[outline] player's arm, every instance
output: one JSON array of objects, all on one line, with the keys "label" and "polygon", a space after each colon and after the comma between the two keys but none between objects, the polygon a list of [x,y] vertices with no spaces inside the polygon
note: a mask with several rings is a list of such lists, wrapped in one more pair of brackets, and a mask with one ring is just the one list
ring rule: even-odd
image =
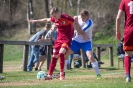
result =
[{"label": "player's arm", "polygon": [[119,10],[116,18],[116,38],[119,40],[121,40],[122,37],[121,36],[120,27],[122,14],[123,11],[121,10]]},{"label": "player's arm", "polygon": [[40,22],[50,22],[51,21],[50,18],[42,18],[44,19],[33,20],[29,20],[29,22],[33,23]]},{"label": "player's arm", "polygon": [[85,40],[88,40],[89,38],[87,34],[86,35],[85,31],[82,30],[78,22],[78,17],[76,16],[74,16],[74,21],[75,19],[74,24],[75,26],[78,34],[82,35]]},{"label": "player's arm", "polygon": [[75,19],[74,24],[75,26],[78,33],[78,34],[82,34],[82,35],[86,33],[81,29],[81,28],[78,22],[78,17],[76,16],[74,16],[74,21]]}]

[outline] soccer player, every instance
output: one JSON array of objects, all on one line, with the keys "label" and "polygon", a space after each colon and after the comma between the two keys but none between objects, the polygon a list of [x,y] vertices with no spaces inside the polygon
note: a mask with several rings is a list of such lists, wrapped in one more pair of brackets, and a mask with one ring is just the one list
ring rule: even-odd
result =
[{"label": "soccer player", "polygon": [[76,27],[78,28],[80,27],[84,32],[87,36],[85,37],[81,36],[83,35],[77,34],[73,39],[71,45],[66,54],[65,57],[66,58],[71,54],[76,52],[80,50],[80,49],[84,49],[83,50],[86,54],[88,58],[91,63],[93,68],[95,71],[97,75],[97,79],[101,79],[100,70],[99,72],[98,64],[95,60],[93,56],[92,45],[92,33],[93,23],[92,19],[89,18],[89,12],[87,10],[83,9],[83,11],[82,9],[79,16],[75,16],[74,19],[75,17]]},{"label": "soccer player", "polygon": [[119,7],[118,13],[116,19],[116,38],[119,40],[123,39],[122,38],[122,36],[120,28],[121,20],[123,12],[125,16],[124,32],[124,48],[123,46],[125,53],[124,64],[125,68],[126,78],[126,82],[131,82],[130,70],[131,68],[131,59],[133,48],[133,0],[122,0]]},{"label": "soccer player", "polygon": [[[52,79],[52,75],[56,65],[58,58],[60,58],[60,80],[63,80],[65,77],[64,68],[64,64],[68,62],[67,61],[65,62],[64,54],[65,54],[71,43],[74,32],[74,19],[70,16],[66,14],[62,14],[59,10],[59,9],[55,7],[53,8],[52,8],[50,12],[51,18],[47,18],[36,20],[30,20],[30,22],[50,22],[48,21],[55,23],[56,26],[58,30],[58,35],[56,41],[54,42],[53,53],[52,59],[50,65],[47,79],[45,80],[50,80]],[[79,31],[82,35],[82,30],[78,29],[80,30],[76,30]]]}]

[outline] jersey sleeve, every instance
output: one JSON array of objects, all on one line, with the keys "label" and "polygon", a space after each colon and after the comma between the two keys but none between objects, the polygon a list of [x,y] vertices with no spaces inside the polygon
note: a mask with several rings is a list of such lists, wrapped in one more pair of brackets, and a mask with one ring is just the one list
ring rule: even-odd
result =
[{"label": "jersey sleeve", "polygon": [[125,5],[125,0],[122,0],[119,6],[119,10],[121,10],[125,11],[125,7],[124,9]]}]

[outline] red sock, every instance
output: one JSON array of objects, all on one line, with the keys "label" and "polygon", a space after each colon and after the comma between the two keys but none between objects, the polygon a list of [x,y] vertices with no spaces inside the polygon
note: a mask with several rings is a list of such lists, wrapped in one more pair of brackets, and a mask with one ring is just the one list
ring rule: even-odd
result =
[{"label": "red sock", "polygon": [[129,56],[125,56],[124,60],[125,70],[126,74],[130,74],[131,64],[131,57]]},{"label": "red sock", "polygon": [[57,62],[58,58],[52,57],[52,61],[50,62],[49,71],[48,75],[52,76],[53,73]]},{"label": "red sock", "polygon": [[59,54],[60,58],[60,72],[64,72],[64,65],[65,61],[64,54],[61,53]]}]

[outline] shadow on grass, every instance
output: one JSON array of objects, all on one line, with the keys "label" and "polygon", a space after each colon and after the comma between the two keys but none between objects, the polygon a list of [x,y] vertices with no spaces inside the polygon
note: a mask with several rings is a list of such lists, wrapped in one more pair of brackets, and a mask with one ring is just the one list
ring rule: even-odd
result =
[{"label": "shadow on grass", "polygon": [[100,67],[100,69],[111,70],[119,70],[119,68],[113,67]]}]

